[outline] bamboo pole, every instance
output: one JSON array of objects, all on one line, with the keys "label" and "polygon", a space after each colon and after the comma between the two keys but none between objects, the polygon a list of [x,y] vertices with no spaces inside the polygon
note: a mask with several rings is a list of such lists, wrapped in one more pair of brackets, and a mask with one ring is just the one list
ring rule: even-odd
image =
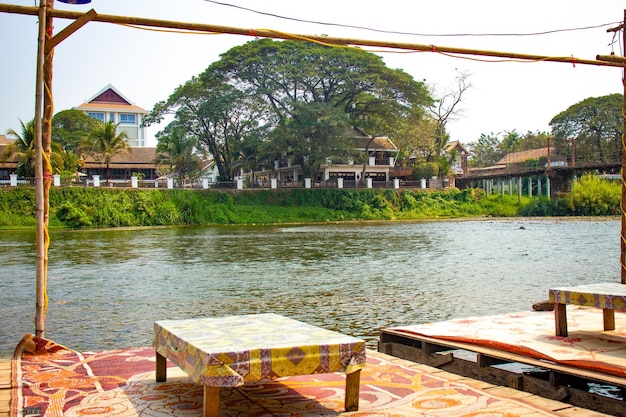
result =
[{"label": "bamboo pole", "polygon": [[[626,141],[625,143],[626,132],[626,68],[622,72],[623,98],[624,99],[622,113],[623,118],[622,141],[623,148],[622,151],[622,161],[621,174],[622,180],[621,213],[621,253],[620,257],[621,273],[621,283],[626,285],[626,214],[624,205],[626,201]],[[622,47],[625,48],[623,52],[625,60],[626,61],[626,8],[624,11],[624,20],[621,26],[623,37]]]},{"label": "bamboo pole", "polygon": [[[312,35],[293,34],[267,29],[261,29],[239,28],[208,24],[183,22],[124,16],[99,14],[92,20],[99,22],[162,28],[201,32],[230,34],[266,38],[307,40],[332,45],[351,45],[397,49],[402,50],[464,55],[485,56],[497,58],[504,58],[525,61],[541,61],[574,64],[616,67],[623,67],[621,63],[596,60],[582,59],[570,56],[550,56],[498,51],[449,47],[445,46],[369,40]],[[0,4],[0,12],[36,15],[38,9],[34,7]],[[83,13],[63,10],[49,10],[51,16],[57,18],[78,19]]]},{"label": "bamboo pole", "polygon": [[36,299],[35,332],[37,337],[45,337],[45,317],[46,313],[45,278],[45,231],[44,227],[45,221],[45,207],[43,172],[42,118],[44,66],[44,56],[47,14],[47,0],[40,0],[40,5],[38,10],[39,22],[38,47],[37,52],[35,121],[35,174],[36,196]]}]

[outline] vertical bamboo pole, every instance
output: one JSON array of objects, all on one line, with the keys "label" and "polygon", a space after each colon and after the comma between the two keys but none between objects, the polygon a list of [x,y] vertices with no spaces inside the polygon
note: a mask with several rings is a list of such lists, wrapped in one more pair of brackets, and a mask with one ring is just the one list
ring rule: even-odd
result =
[{"label": "vertical bamboo pole", "polygon": [[47,0],[40,0],[39,15],[39,24],[35,94],[36,98],[35,119],[35,174],[36,196],[36,306],[35,329],[36,337],[44,337],[45,329],[45,307],[46,302],[45,289],[45,224],[43,168],[42,124],[43,80],[44,55],[47,17]]},{"label": "vertical bamboo pole", "polygon": [[[622,150],[622,165],[621,170],[622,184],[621,209],[621,253],[620,257],[621,273],[621,283],[626,285],[626,214],[624,205],[626,201],[626,145],[625,141],[626,133],[626,71],[623,67],[622,72],[622,79],[624,99],[622,113],[623,117]],[[622,47],[624,48],[623,54],[626,58],[626,8],[624,11],[624,19],[622,27],[623,39]]]}]

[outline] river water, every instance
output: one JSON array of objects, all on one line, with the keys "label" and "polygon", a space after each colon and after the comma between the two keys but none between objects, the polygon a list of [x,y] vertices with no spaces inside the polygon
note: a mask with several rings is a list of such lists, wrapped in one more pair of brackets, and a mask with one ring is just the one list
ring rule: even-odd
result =
[{"label": "river water", "polygon": [[[620,220],[514,220],[449,221],[402,223],[347,223],[316,225],[233,226],[126,230],[52,231],[48,278],[49,309],[46,324],[46,337],[78,351],[151,346],[153,322],[157,320],[272,312],[365,339],[374,349],[380,328],[458,318],[530,310],[532,303],[546,299],[549,287],[600,282],[619,282]],[[23,334],[34,331],[35,299],[35,248],[33,231],[0,231],[0,356],[9,356]]]}]

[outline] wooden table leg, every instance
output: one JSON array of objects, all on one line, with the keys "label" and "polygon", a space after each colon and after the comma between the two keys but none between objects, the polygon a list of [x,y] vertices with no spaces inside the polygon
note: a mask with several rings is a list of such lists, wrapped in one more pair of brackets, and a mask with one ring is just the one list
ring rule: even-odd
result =
[{"label": "wooden table leg", "polygon": [[357,411],[359,406],[360,377],[361,369],[346,375],[345,407],[345,411]]},{"label": "wooden table leg", "polygon": [[203,414],[203,417],[219,417],[220,397],[220,387],[216,387],[204,386]]},{"label": "wooden table leg", "polygon": [[612,309],[603,309],[604,330],[615,330],[615,323],[614,310]]},{"label": "wooden table leg", "polygon": [[556,303],[554,309],[555,319],[556,335],[558,336],[567,337],[568,333],[567,325],[566,308],[566,304]]},{"label": "wooden table leg", "polygon": [[156,355],[156,381],[158,382],[162,382],[166,381],[167,376],[166,359],[166,358],[157,352]]}]

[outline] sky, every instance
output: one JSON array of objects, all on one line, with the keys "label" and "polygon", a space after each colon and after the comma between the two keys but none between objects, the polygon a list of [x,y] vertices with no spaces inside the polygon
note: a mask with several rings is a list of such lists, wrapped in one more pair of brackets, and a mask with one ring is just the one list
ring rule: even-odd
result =
[{"label": "sky", "polygon": [[[425,2],[416,0],[317,0],[313,2],[286,0],[174,0],[94,0],[88,5],[69,5],[56,1],[54,8],[85,12],[92,8],[101,14],[141,17],[251,29],[269,29],[301,35],[320,35],[551,56],[569,56],[592,60],[598,55],[623,54],[622,36],[607,31],[623,22],[626,5],[622,0],[529,0],[522,2],[482,0],[442,0]],[[399,53],[378,49],[373,52],[382,57],[388,67],[401,69],[429,86],[436,98],[454,87],[457,75],[466,73],[471,86],[463,95],[459,115],[448,123],[449,138],[468,145],[484,134],[502,135],[507,132],[549,131],[549,122],[556,115],[585,98],[623,92],[622,69],[569,63],[535,62],[492,62],[499,59],[475,56],[452,57],[432,52]],[[230,48],[254,40],[252,36],[217,34],[186,34],[149,31],[107,23],[91,22],[55,47],[53,90],[55,113],[82,104],[110,83],[135,104],[150,111],[157,102],[167,99],[176,88],[204,70]],[[36,16],[0,13],[0,135],[11,129],[20,130],[19,122],[34,119],[37,24]],[[148,145],[155,146],[154,134],[166,126],[156,125],[148,128]],[[5,0],[5,4],[37,6],[37,0]],[[71,22],[65,19],[54,19],[55,34]],[[558,32],[539,35],[527,34],[553,31]],[[308,23],[301,20],[332,24]]]}]

